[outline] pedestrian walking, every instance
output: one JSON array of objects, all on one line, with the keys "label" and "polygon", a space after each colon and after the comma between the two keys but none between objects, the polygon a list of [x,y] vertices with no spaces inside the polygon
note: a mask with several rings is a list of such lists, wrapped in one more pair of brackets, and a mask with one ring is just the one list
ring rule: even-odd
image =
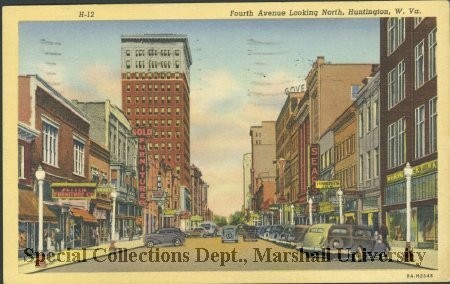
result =
[{"label": "pedestrian walking", "polygon": [[390,249],[391,251],[391,248],[388,241],[387,237],[389,234],[389,233],[388,229],[385,224],[383,224],[380,228],[380,235],[381,233],[383,243],[385,244],[389,251]]},{"label": "pedestrian walking", "polygon": [[63,238],[63,235],[58,228],[56,229],[55,230],[55,251],[61,251],[62,247],[61,249],[61,242]]},{"label": "pedestrian walking", "polygon": [[387,251],[387,247],[385,243],[383,242],[382,238],[383,237],[379,235],[372,250],[372,252],[377,253],[379,254],[383,252],[385,253]]},{"label": "pedestrian walking", "polygon": [[131,227],[128,229],[128,233],[129,241],[132,241],[133,239],[134,232],[132,228]]}]

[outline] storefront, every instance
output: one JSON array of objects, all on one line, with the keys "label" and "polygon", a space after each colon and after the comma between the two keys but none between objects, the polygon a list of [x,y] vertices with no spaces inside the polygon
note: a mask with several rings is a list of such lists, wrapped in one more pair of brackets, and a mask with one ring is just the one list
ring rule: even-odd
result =
[{"label": "storefront", "polygon": [[[413,174],[411,182],[411,242],[413,247],[437,249],[438,241],[438,236],[437,231],[438,225],[437,186],[437,161],[432,161],[413,167]],[[401,171],[387,176],[388,183],[386,187],[384,197],[386,222],[389,232],[389,238],[395,246],[404,246],[406,239],[406,181]]]},{"label": "storefront", "polygon": [[71,207],[69,211],[70,213],[69,226],[69,241],[67,246],[72,248],[77,247],[88,247],[96,245],[98,236],[98,228],[97,219],[85,209],[75,207]]},{"label": "storefront", "polygon": [[379,200],[380,200],[379,196],[367,196],[362,199],[362,201],[361,222],[360,224],[367,226],[373,230],[375,231],[379,231],[379,226],[381,217],[380,215],[379,204],[380,204]]},{"label": "storefront", "polygon": [[[38,197],[33,191],[25,190],[19,190],[19,211],[18,234],[19,256],[23,256],[23,250],[27,248],[31,248],[37,251],[38,247],[38,232],[39,226],[38,222],[39,218],[38,211]],[[43,218],[44,222],[44,234],[43,238],[44,248],[45,252],[48,248],[48,242],[51,237],[49,233],[58,226],[58,217],[44,204]]]}]

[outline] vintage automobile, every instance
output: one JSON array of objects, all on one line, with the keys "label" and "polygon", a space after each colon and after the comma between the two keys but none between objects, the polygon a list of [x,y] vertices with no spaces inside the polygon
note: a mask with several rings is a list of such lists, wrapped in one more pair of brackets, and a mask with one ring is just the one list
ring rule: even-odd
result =
[{"label": "vintage automobile", "polygon": [[309,225],[295,225],[291,232],[287,236],[286,242],[287,242],[289,246],[294,247],[302,247],[304,238],[309,227]]},{"label": "vintage automobile", "polygon": [[257,241],[257,230],[255,226],[247,225],[243,227],[244,232],[243,233],[243,241]]},{"label": "vintage automobile", "polygon": [[210,221],[207,221],[200,224],[200,226],[204,228],[207,232],[208,236],[215,237],[217,234],[218,227],[215,223]]},{"label": "vintage automobile", "polygon": [[168,245],[179,246],[183,245],[185,241],[185,237],[177,232],[168,228],[162,228],[154,233],[145,235],[144,238],[144,245],[150,248],[155,246],[156,245]]},{"label": "vintage automobile", "polygon": [[227,242],[233,242],[237,243],[238,241],[239,236],[238,234],[238,230],[237,226],[229,225],[222,227],[222,243]]},{"label": "vintage automobile", "polygon": [[274,225],[269,232],[268,236],[268,240],[270,241],[274,241],[278,239],[282,232],[284,231],[285,225]]},{"label": "vintage automobile", "polygon": [[303,241],[303,245],[302,246],[304,251],[320,251],[324,248],[330,248],[330,252],[333,254],[337,253],[340,248],[345,250],[349,249],[353,252],[361,250],[364,248],[368,251],[371,251],[374,246],[375,241],[373,238],[373,234],[371,229],[365,226],[346,224],[316,224],[309,227]]},{"label": "vintage automobile", "polygon": [[180,235],[185,238],[186,238],[190,235],[189,234],[183,231],[179,228],[173,227],[169,227],[171,228],[161,228],[160,231],[167,233],[175,233]]},{"label": "vintage automobile", "polygon": [[285,225],[283,231],[279,234],[278,235],[275,241],[277,242],[281,242],[283,243],[287,242],[287,239],[289,235],[292,231],[294,229],[294,225]]},{"label": "vintage automobile", "polygon": [[189,231],[189,236],[192,237],[201,237],[205,238],[209,235],[207,230],[203,227],[197,227]]}]

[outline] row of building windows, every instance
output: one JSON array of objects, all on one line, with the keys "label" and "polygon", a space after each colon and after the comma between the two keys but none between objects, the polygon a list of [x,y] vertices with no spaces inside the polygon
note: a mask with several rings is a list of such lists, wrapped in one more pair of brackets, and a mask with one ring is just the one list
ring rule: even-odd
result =
[{"label": "row of building windows", "polygon": [[[172,121],[172,119],[164,120],[165,119],[159,120],[155,119],[155,120],[150,119],[148,120],[143,119],[141,120],[137,119],[135,123],[140,125],[138,126],[167,126],[172,126],[173,119]],[[177,120],[179,119],[175,120],[175,124],[176,126],[180,126],[181,124],[181,120]]]},{"label": "row of building windows", "polygon": [[[172,68],[172,66],[177,69],[181,68],[180,67],[180,62],[179,60],[171,61],[157,61],[151,60],[147,61],[143,60],[136,60],[135,63],[135,68],[138,69],[142,69],[149,68],[156,69],[161,68],[165,69]],[[131,60],[127,60],[126,63],[126,68],[129,69],[131,68],[131,64],[132,64]]]},{"label": "row of building windows", "polygon": [[339,180],[341,184],[341,188],[343,189],[352,187],[356,186],[356,165],[354,165],[347,168],[337,172],[335,175],[335,179]]},{"label": "row of building windows", "polygon": [[[425,111],[426,105],[421,105],[415,109],[415,158],[419,158],[426,155],[425,142]],[[428,102],[428,111],[429,117],[428,121],[429,125],[429,146],[428,153],[433,153],[437,151],[437,97],[435,97]]]},{"label": "row of building windows", "polygon": [[[151,142],[147,144],[147,148],[149,151],[154,150],[160,150],[158,149],[164,150],[166,149],[166,145],[168,151],[172,150],[172,143],[170,142],[167,143],[167,145],[165,143],[160,143],[162,144],[156,143],[151,143]],[[176,143],[176,150],[180,150],[181,149],[181,145],[180,143]]]},{"label": "row of building windows", "polygon": [[379,170],[380,166],[379,161],[379,149],[378,147],[373,150],[374,151],[369,151],[364,154],[359,155],[359,182],[362,183],[370,180],[373,178],[377,178],[379,175]]},{"label": "row of building windows", "polygon": [[[157,102],[158,104],[159,98],[158,96],[148,96],[148,100],[147,101],[147,96],[135,96],[135,102],[136,104],[140,103],[141,100],[144,104],[148,101],[149,104],[152,104],[154,101],[155,105]],[[132,101],[132,96],[127,96],[126,100],[129,105]],[[161,103],[163,103],[163,105],[166,101],[166,97],[165,96],[161,96],[160,99]],[[169,103],[169,105],[172,101],[172,97],[171,96],[167,96],[167,103]],[[177,104],[180,103],[180,98],[181,97],[177,96],[175,97],[175,101]]]},{"label": "row of building windows", "polygon": [[[159,160],[161,156],[161,159],[166,161],[171,162],[172,160],[172,155],[170,155],[170,154],[166,156],[167,155],[161,154],[163,155],[155,154],[153,156],[154,160]],[[178,153],[176,156],[176,162],[180,162],[180,156]],[[179,174],[179,172],[176,173]]]},{"label": "row of building windows", "polygon": [[333,148],[328,149],[328,150],[321,154],[321,169],[325,169],[332,165],[334,162]]},{"label": "row of building windows", "polygon": [[180,77],[180,73],[178,72],[134,72],[132,77],[132,73],[128,72],[126,74],[126,79],[141,79],[145,80],[150,79],[179,79]]},{"label": "row of building windows", "polygon": [[387,22],[387,45],[388,55],[394,52],[399,45],[404,42],[405,38],[405,18],[389,18]]},{"label": "row of building windows", "polygon": [[[134,87],[135,91],[146,91],[148,86],[148,91],[152,91],[153,90],[158,91],[159,86],[160,88],[160,90],[163,91],[171,91],[171,84],[140,84],[134,84]],[[127,92],[131,91],[131,84],[127,84],[126,86],[126,90]],[[175,90],[178,91],[180,90],[180,86],[179,84],[175,84]]]},{"label": "row of building windows", "polygon": [[[388,126],[388,169],[405,163],[406,149],[406,137],[405,133],[406,129],[406,123],[405,118],[402,118]],[[414,138],[415,158],[419,158],[426,155],[425,140],[425,105],[421,105],[415,109],[415,133]],[[433,153],[437,151],[437,97],[435,97],[428,102],[428,122],[429,126],[428,137],[429,144],[428,153]]]},{"label": "row of building windows", "polygon": [[[42,147],[43,151],[43,162],[49,165],[53,166],[58,167],[58,141],[59,127],[55,124],[48,121],[43,121],[42,131],[43,139]],[[85,141],[77,136],[74,136],[73,143],[73,173],[80,176],[84,176],[85,160]],[[22,169],[22,172],[19,172],[19,176],[24,174]],[[21,156],[21,159],[23,159],[23,152]],[[19,167],[23,168],[23,164]]]},{"label": "row of building windows", "polygon": [[[420,88],[425,82],[425,65],[425,38],[419,44],[415,46],[414,52],[415,56],[415,89]],[[428,79],[431,79],[436,76],[436,48],[437,44],[436,39],[436,27],[433,31],[428,34]]]},{"label": "row of building windows", "polygon": [[[137,57],[149,55],[147,56],[158,56],[156,55],[165,56],[171,56],[173,53],[175,56],[179,56],[180,54],[180,50],[178,49],[173,50],[169,49],[162,49],[160,50],[152,48],[147,50],[143,49],[136,49],[135,52],[135,56]],[[131,51],[132,50],[128,49],[126,51],[126,56],[131,56]]]},{"label": "row of building windows", "polygon": [[354,153],[355,151],[355,135],[351,135],[353,136],[348,137],[343,141],[342,142],[335,145],[335,161],[338,162]]},{"label": "row of building windows", "polygon": [[[405,98],[405,63],[402,59],[388,74],[388,109],[392,108]],[[420,88],[425,82],[425,60],[426,62],[425,53],[425,39],[415,46],[414,51],[415,60],[414,64],[415,76],[414,85],[416,89]],[[436,28],[428,34],[428,81],[437,75],[436,70],[436,48],[437,44],[436,39]]]},{"label": "row of building windows", "polygon": [[359,137],[362,137],[373,129],[375,129],[379,124],[379,105],[378,100],[376,100],[372,103],[368,102],[365,107],[363,106],[359,112],[358,115],[358,131]]},{"label": "row of building windows", "polygon": [[[163,114],[167,113],[169,116],[172,112],[172,108],[170,107],[167,108],[167,112],[166,113],[166,108],[162,107],[160,108],[148,108],[148,114],[152,114],[152,113],[156,115],[159,114]],[[137,115],[146,115],[147,113],[147,108],[135,108],[134,110],[134,114]],[[127,108],[127,115],[130,116],[132,111],[132,109],[131,108]],[[178,108],[176,108],[175,113],[177,116],[180,115],[180,109]]]},{"label": "row of building windows", "polygon": [[406,127],[406,123],[405,118],[402,118],[397,121],[393,123],[388,126],[388,168],[392,168],[405,163],[406,155],[406,133],[405,135]]}]

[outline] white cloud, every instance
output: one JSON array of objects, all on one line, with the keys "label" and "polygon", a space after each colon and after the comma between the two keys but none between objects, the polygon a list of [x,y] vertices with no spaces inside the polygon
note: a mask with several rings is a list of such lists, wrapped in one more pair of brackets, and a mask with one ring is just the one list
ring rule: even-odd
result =
[{"label": "white cloud", "polygon": [[209,205],[215,214],[227,216],[235,211],[240,210],[243,202],[242,165],[243,154],[250,152],[251,148],[249,134],[250,126],[259,124],[264,120],[275,120],[282,104],[285,99],[284,90],[285,86],[276,83],[287,79],[286,73],[280,72],[269,74],[274,83],[266,87],[266,91],[277,92],[279,96],[267,98],[256,98],[248,97],[246,89],[238,74],[234,74],[225,70],[214,70],[203,73],[201,89],[196,91],[194,86],[197,82],[193,83],[193,90],[191,94],[191,162],[195,163],[202,171],[204,180],[210,184]]},{"label": "white cloud", "polygon": [[80,69],[79,80],[66,80],[67,82],[71,82],[71,84],[64,87],[67,96],[71,99],[77,99],[81,101],[103,101],[109,99],[114,104],[121,108],[121,89],[120,70],[109,67],[111,66],[95,63],[84,66],[85,67]]}]

